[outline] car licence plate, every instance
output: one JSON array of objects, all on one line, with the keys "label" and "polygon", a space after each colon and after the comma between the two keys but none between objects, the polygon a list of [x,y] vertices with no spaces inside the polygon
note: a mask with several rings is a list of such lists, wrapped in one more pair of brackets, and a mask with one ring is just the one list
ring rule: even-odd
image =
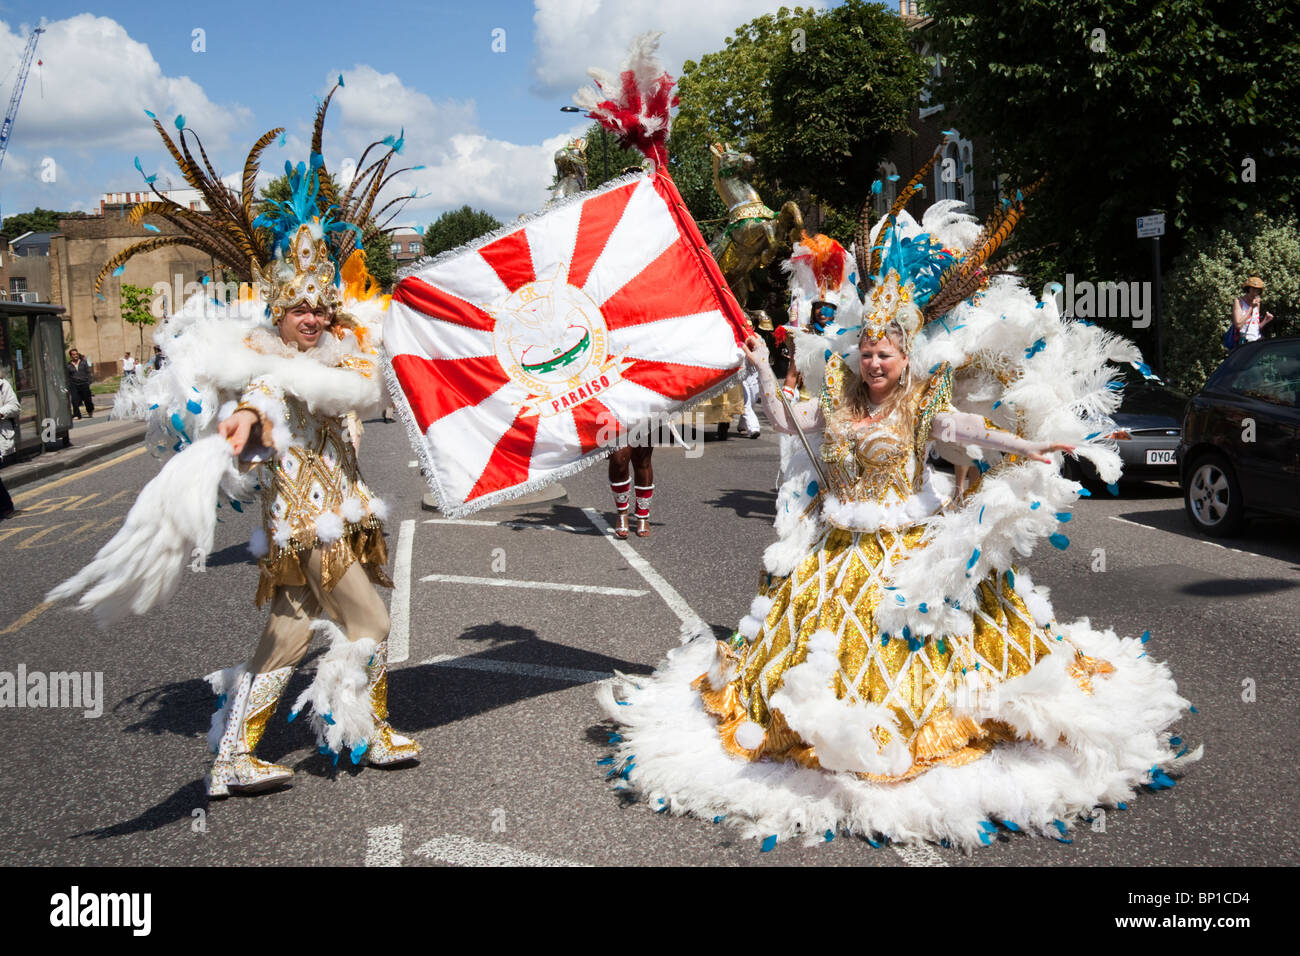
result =
[{"label": "car licence plate", "polygon": [[1149,465],[1176,464],[1174,449],[1149,449],[1146,453],[1146,463]]}]

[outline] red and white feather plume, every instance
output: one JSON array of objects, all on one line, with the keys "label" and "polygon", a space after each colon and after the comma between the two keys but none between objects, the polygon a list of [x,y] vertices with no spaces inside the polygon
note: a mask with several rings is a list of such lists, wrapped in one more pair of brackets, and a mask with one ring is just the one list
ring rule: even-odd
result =
[{"label": "red and white feather plume", "polygon": [[670,110],[679,103],[673,91],[675,81],[656,55],[660,33],[650,32],[637,36],[618,76],[599,68],[592,68],[587,71],[597,87],[584,87],[575,93],[574,102],[588,111],[589,116],[617,135],[625,147],[636,148],[662,168],[667,164],[667,142],[671,123]]}]

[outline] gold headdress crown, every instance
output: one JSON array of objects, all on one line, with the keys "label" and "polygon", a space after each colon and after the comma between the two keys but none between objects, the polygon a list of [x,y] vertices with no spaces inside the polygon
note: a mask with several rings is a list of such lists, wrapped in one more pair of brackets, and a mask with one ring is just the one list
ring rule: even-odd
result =
[{"label": "gold headdress crown", "polygon": [[273,322],[278,322],[288,310],[302,303],[335,311],[340,303],[339,290],[334,281],[336,269],[330,254],[330,249],[324,237],[314,235],[311,224],[302,224],[298,228],[292,240],[288,256],[278,256],[263,273],[254,261],[252,268],[255,280],[262,289]]},{"label": "gold headdress crown", "polygon": [[885,336],[890,325],[895,324],[903,332],[903,353],[909,353],[913,337],[923,324],[921,314],[914,302],[914,290],[911,283],[901,283],[899,273],[891,270],[884,280],[873,285],[868,296],[868,305],[863,324],[864,335],[874,342]]}]

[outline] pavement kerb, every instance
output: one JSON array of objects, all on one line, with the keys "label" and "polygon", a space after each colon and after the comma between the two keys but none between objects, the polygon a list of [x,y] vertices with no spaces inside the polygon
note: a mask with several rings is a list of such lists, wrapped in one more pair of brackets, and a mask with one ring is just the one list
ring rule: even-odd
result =
[{"label": "pavement kerb", "polygon": [[7,467],[0,474],[11,491],[37,482],[54,475],[80,467],[111,455],[124,449],[140,445],[143,440],[146,429],[144,423],[133,423],[131,427],[125,428],[91,447],[78,450],[75,445],[59,452],[46,453],[24,463]]}]

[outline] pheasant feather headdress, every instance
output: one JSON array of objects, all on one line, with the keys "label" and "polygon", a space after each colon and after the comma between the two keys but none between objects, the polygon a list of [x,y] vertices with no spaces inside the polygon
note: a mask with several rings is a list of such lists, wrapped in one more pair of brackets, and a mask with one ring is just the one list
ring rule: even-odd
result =
[{"label": "pheasant feather headdress", "polygon": [[[1023,214],[1025,200],[1043,182],[1042,178],[1026,189],[1017,192],[1014,201],[1006,200],[988,217],[975,241],[963,251],[948,249],[927,234],[900,238],[896,219],[944,151],[947,134],[934,154],[899,192],[872,242],[870,236],[871,196],[864,202],[855,233],[855,252],[860,275],[868,278],[863,328],[870,338],[879,339],[891,323],[902,329],[908,349],[914,336],[929,322],[940,317],[981,288],[993,276],[1029,251],[1013,254],[990,264],[989,260],[1009,236]],[[880,193],[882,184],[876,180],[871,193]]]},{"label": "pheasant feather headdress", "polygon": [[[406,168],[389,172],[393,157],[402,151],[403,134],[373,143],[363,152],[356,175],[341,194],[327,170],[321,150],[326,112],[334,94],[343,84],[342,75],[316,110],[309,164],[286,165],[291,197],[283,202],[254,198],[261,154],[285,129],[271,129],[256,141],[245,160],[239,193],[225,183],[214,169],[199,139],[180,115],[173,121],[179,133],[174,141],[155,114],[146,110],[187,184],[202,195],[209,212],[193,211],[167,198],[154,184],[157,175],[144,177],[157,199],[132,207],[128,219],[155,233],[159,228],[144,221],[147,216],[161,218],[179,229],[181,234],[149,237],[131,245],[106,262],[95,280],[96,294],[107,274],[120,275],[127,259],[164,246],[183,245],[206,252],[241,281],[260,285],[273,318],[302,301],[337,306],[341,274],[356,274],[357,266],[347,267],[347,259],[356,254],[364,264],[363,245],[390,231],[389,224],[413,194],[399,196],[376,210],[375,205],[383,188]],[[367,165],[373,150],[387,148]],[[191,143],[203,162],[195,161]],[[136,167],[145,175],[137,157]]]}]

